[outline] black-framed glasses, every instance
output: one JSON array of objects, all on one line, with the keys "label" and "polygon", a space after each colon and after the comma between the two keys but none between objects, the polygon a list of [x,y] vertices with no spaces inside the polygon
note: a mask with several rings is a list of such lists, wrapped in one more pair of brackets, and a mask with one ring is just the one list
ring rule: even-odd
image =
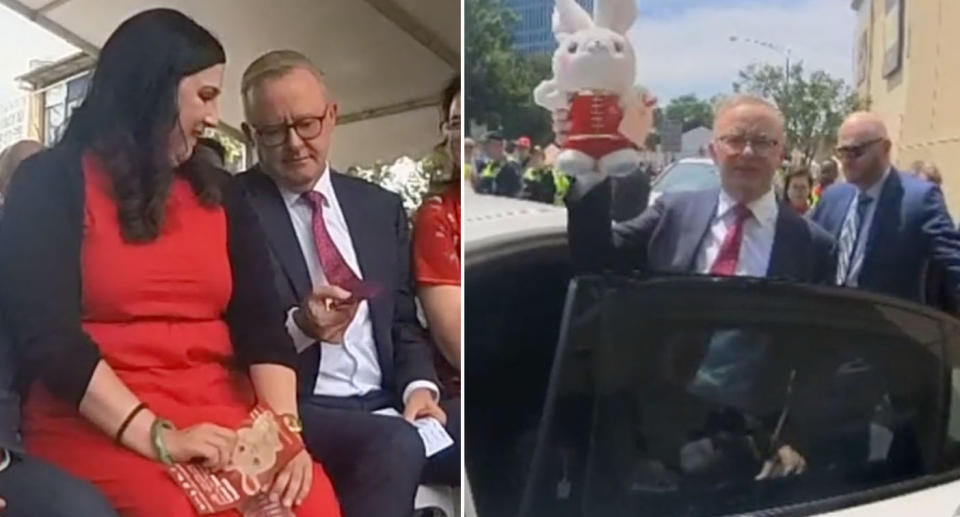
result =
[{"label": "black-framed glasses", "polygon": [[326,115],[320,116],[301,117],[290,123],[279,124],[263,126],[253,126],[258,140],[263,145],[271,147],[282,145],[287,141],[290,131],[292,128],[301,139],[306,140],[316,138],[322,132]]},{"label": "black-framed glasses", "polygon": [[856,160],[866,153],[869,148],[876,144],[885,140],[883,137],[877,138],[855,145],[842,146],[835,149],[835,154],[840,160],[845,159]]},{"label": "black-framed glasses", "polygon": [[750,137],[743,135],[727,135],[717,138],[733,152],[738,153],[744,152],[748,144],[756,154],[766,154],[775,149],[779,142],[776,140],[762,136]]}]

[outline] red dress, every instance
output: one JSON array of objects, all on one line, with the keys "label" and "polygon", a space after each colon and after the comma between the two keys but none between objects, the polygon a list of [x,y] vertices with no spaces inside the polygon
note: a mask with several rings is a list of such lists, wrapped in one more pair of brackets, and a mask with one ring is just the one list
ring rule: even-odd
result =
[{"label": "red dress", "polygon": [[[88,156],[83,161],[86,194],[82,253],[83,329],[95,341],[103,358],[122,380],[151,410],[182,428],[204,422],[236,428],[253,406],[254,396],[248,375],[228,369],[234,353],[224,315],[233,288],[228,254],[226,216],[222,208],[212,209],[200,205],[187,181],[178,177],[171,187],[163,230],[157,239],[147,244],[128,244],[122,241],[109,179],[96,160]],[[76,410],[53,396],[39,383],[34,384],[24,407],[23,432],[28,451],[98,486],[122,515],[137,517],[188,517],[196,515],[182,490],[169,478],[164,465],[113,443],[112,439],[79,415]],[[298,516],[340,516],[339,507],[329,480],[319,465],[315,465],[312,490],[302,506],[294,510]],[[239,512],[226,512],[217,516],[239,516]]]}]

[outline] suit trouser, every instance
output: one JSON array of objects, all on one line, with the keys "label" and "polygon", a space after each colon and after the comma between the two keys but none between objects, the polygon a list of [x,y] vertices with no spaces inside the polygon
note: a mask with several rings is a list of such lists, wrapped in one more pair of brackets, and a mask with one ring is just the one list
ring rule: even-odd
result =
[{"label": "suit trouser", "polygon": [[6,501],[7,507],[0,512],[3,517],[116,517],[116,514],[105,497],[92,485],[84,481],[71,477],[60,469],[34,458],[14,453],[10,466],[0,473],[0,496]]},{"label": "suit trouser", "polygon": [[344,517],[408,517],[412,512],[417,486],[422,483],[460,486],[460,402],[457,398],[440,402],[447,416],[446,430],[455,440],[455,445],[427,459],[423,444],[415,427],[400,418],[375,415],[371,411],[395,406],[393,397],[383,391],[356,398],[312,396],[300,400],[300,412],[304,425],[304,436],[307,447],[328,473],[338,496]]}]

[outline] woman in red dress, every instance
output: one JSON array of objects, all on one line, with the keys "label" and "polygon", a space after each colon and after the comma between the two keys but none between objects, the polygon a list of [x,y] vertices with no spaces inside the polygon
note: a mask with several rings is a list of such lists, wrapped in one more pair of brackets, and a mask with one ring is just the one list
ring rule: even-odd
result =
[{"label": "woman in red dress", "polygon": [[[278,304],[268,253],[256,219],[229,175],[191,158],[197,138],[218,123],[217,103],[225,60],[223,48],[210,33],[177,11],[156,8],[125,20],[104,45],[86,100],[75,113],[61,143],[25,162],[11,187],[0,232],[0,303],[14,332],[23,373],[30,388],[24,407],[23,432],[28,451],[96,484],[123,515],[138,517],[185,517],[197,515],[184,492],[166,472],[170,463],[196,461],[217,469],[229,463],[238,427],[256,403],[269,406],[295,431],[298,424],[293,346],[284,329],[284,309]],[[298,516],[340,516],[338,504],[326,475],[304,450],[281,470],[267,489]]]},{"label": "woman in red dress", "polygon": [[434,192],[428,193],[416,215],[413,235],[414,263],[417,293],[422,305],[432,337],[440,352],[437,356],[437,370],[448,396],[460,397],[461,345],[460,331],[461,283],[460,239],[461,173],[460,146],[461,142],[460,77],[456,76],[448,85],[443,94],[443,124],[446,135],[446,149],[451,159],[451,166],[444,177],[434,182]]}]

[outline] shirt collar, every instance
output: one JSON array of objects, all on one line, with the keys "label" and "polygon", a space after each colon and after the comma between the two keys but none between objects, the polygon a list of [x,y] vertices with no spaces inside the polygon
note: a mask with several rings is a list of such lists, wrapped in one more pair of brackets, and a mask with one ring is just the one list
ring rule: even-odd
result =
[{"label": "shirt collar", "polygon": [[[334,193],[332,182],[330,178],[331,174],[329,164],[326,164],[323,173],[312,189],[312,190],[320,193],[324,196],[325,202],[324,204],[329,207],[332,202]],[[292,208],[297,202],[301,200],[302,193],[294,192],[276,184],[288,209]]]},{"label": "shirt collar", "polygon": [[[768,192],[758,199],[746,205],[761,226],[773,228],[775,224],[778,213],[778,208],[775,195],[772,187]],[[721,218],[727,215],[737,203],[725,190],[721,189],[719,197],[717,212],[717,217]]]},{"label": "shirt collar", "polygon": [[875,183],[866,189],[862,191],[862,195],[869,196],[871,199],[876,200],[878,199],[880,195],[886,180],[891,173],[893,168],[891,165],[884,173]]}]

